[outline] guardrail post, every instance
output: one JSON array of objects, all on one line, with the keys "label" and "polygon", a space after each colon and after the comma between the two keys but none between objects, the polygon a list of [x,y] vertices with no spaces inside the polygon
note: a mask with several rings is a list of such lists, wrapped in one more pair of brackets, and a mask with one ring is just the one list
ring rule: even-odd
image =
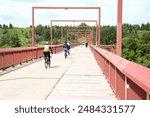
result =
[{"label": "guardrail post", "polygon": [[148,92],[147,94],[147,98],[145,99],[150,100],[150,96]]},{"label": "guardrail post", "polygon": [[127,81],[127,77],[125,75],[125,100],[129,99],[128,98],[128,94],[127,91],[130,86],[129,85]]},{"label": "guardrail post", "polygon": [[108,69],[109,67],[108,72],[108,80],[110,84],[110,61],[108,64]]},{"label": "guardrail post", "polygon": [[[115,79],[115,85],[114,90],[115,88],[115,93],[117,93],[116,88],[117,90],[116,86],[117,88],[117,76],[116,78],[117,74],[116,75],[117,71],[116,66],[115,68],[115,76],[114,81]],[[117,97],[117,94],[116,95]]]}]

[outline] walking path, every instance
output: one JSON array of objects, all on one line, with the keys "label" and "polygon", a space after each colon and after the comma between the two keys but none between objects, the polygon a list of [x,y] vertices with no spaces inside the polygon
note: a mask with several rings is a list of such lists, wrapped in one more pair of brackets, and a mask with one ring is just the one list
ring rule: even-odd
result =
[{"label": "walking path", "polygon": [[37,100],[62,99],[116,99],[114,94],[106,79],[98,65],[90,49],[83,46],[78,46],[80,47],[72,48],[71,51],[71,55],[68,56],[66,60],[64,57],[64,53],[62,52],[58,54],[54,54],[52,57],[52,61],[51,68],[45,69],[44,64],[44,60],[39,58],[38,62],[35,62],[31,64],[28,64],[24,67],[14,70],[14,68],[10,68],[8,73],[2,74],[5,72],[0,71],[0,100],[4,99],[4,100],[8,99],[19,100],[32,100],[39,99]]}]

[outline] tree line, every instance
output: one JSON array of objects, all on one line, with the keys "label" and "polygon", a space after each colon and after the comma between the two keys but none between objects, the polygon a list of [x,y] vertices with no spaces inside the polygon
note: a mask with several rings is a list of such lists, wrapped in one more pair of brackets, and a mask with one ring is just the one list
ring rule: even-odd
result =
[{"label": "tree line", "polygon": [[123,44],[122,49],[123,47],[123,57],[129,60],[143,65],[150,68],[150,25],[148,22],[146,25],[142,24],[141,26],[137,25],[133,25],[125,24],[123,26]]},{"label": "tree line", "polygon": [[[122,37],[123,35],[122,52],[122,56],[126,59],[136,62],[150,68],[150,23],[145,23],[147,24],[135,25],[127,24],[123,24]],[[31,44],[31,35],[32,33],[31,28],[32,26],[25,28],[17,28],[15,27],[11,24],[7,25],[3,24],[4,25],[0,25],[0,46],[1,48],[8,47],[15,47],[30,46]],[[54,25],[56,26],[51,27],[53,28],[52,32],[53,38],[53,44],[59,44],[63,43],[66,39],[70,40],[72,42],[76,42],[77,38],[81,38],[85,35],[80,34],[79,32],[73,33],[68,33],[68,30],[72,31],[72,32],[77,30],[76,28],[72,28],[74,27],[68,29],[69,26],[65,28],[64,26],[63,30],[61,26]],[[101,45],[115,45],[116,43],[116,26],[111,26],[107,25],[109,26],[101,26]],[[42,26],[40,23],[39,25],[35,27],[35,45],[38,44],[44,44],[45,42],[50,40],[50,28],[48,25]],[[87,31],[91,30],[93,31],[94,43],[96,43],[96,27],[90,28],[90,25],[88,28],[88,24],[82,23],[78,26],[81,26],[78,30],[83,31]],[[63,31],[63,35],[62,37],[62,33]]]},{"label": "tree line", "polygon": [[[150,68],[150,25],[148,22],[147,24],[135,25],[127,24],[123,24],[122,33],[123,40],[122,41],[122,54],[123,58],[124,58],[131,61],[141,64],[149,68]],[[102,26],[101,29],[101,44],[104,45],[115,45],[116,43],[116,26]]]}]

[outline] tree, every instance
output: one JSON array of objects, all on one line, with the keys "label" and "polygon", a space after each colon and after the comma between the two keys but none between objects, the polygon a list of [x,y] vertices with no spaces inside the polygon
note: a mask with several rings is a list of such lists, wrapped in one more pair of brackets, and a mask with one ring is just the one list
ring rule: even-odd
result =
[{"label": "tree", "polygon": [[142,37],[143,41],[147,42],[146,43],[150,42],[150,32],[147,32],[143,34]]},{"label": "tree", "polygon": [[78,26],[89,26],[85,23],[82,23]]},{"label": "tree", "polygon": [[10,30],[11,29],[13,28],[13,27],[11,23],[9,25]]},{"label": "tree", "polygon": [[145,30],[146,28],[146,27],[143,23],[141,26],[141,30]]},{"label": "tree", "polygon": [[3,25],[3,29],[8,29],[8,26],[4,24]]},{"label": "tree", "polygon": [[45,29],[43,35],[44,38],[47,42],[50,38],[50,33],[49,29]]},{"label": "tree", "polygon": [[146,30],[150,30],[150,24],[148,22],[146,25]]},{"label": "tree", "polygon": [[26,30],[25,35],[26,36],[24,37],[29,38],[28,32]]},{"label": "tree", "polygon": [[18,34],[14,33],[16,34],[13,34],[10,38],[10,43],[11,47],[20,47],[20,43],[19,39]]},{"label": "tree", "polygon": [[8,33],[8,29],[6,28],[3,29],[3,34],[7,34]]},{"label": "tree", "polygon": [[101,44],[107,45],[111,45],[116,43],[116,27],[114,26],[103,26],[101,29]]},{"label": "tree", "polygon": [[3,48],[7,47],[11,47],[11,45],[9,45],[10,37],[9,33],[5,33],[7,34],[3,34],[1,39],[0,42],[0,47],[4,47]]},{"label": "tree", "polygon": [[35,29],[35,33],[40,36],[43,34],[43,27],[40,23]]}]

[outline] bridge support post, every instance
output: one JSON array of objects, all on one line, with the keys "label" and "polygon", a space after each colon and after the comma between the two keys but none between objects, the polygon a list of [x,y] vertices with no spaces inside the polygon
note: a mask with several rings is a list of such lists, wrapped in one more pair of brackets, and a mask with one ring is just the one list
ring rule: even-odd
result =
[{"label": "bridge support post", "polygon": [[118,4],[117,15],[117,40],[116,51],[117,55],[122,56],[122,1],[124,0],[118,0]]},{"label": "bridge support post", "polygon": [[100,46],[100,18],[101,8],[99,8],[98,11],[98,41],[97,42],[99,48]]},{"label": "bridge support post", "polygon": [[32,6],[32,46],[34,46],[34,8]]},{"label": "bridge support post", "polygon": [[53,44],[52,39],[52,29],[53,31],[52,25],[52,21],[50,19],[50,45],[52,45]]},{"label": "bridge support post", "polygon": [[63,41],[63,25],[61,28],[61,44]]}]

